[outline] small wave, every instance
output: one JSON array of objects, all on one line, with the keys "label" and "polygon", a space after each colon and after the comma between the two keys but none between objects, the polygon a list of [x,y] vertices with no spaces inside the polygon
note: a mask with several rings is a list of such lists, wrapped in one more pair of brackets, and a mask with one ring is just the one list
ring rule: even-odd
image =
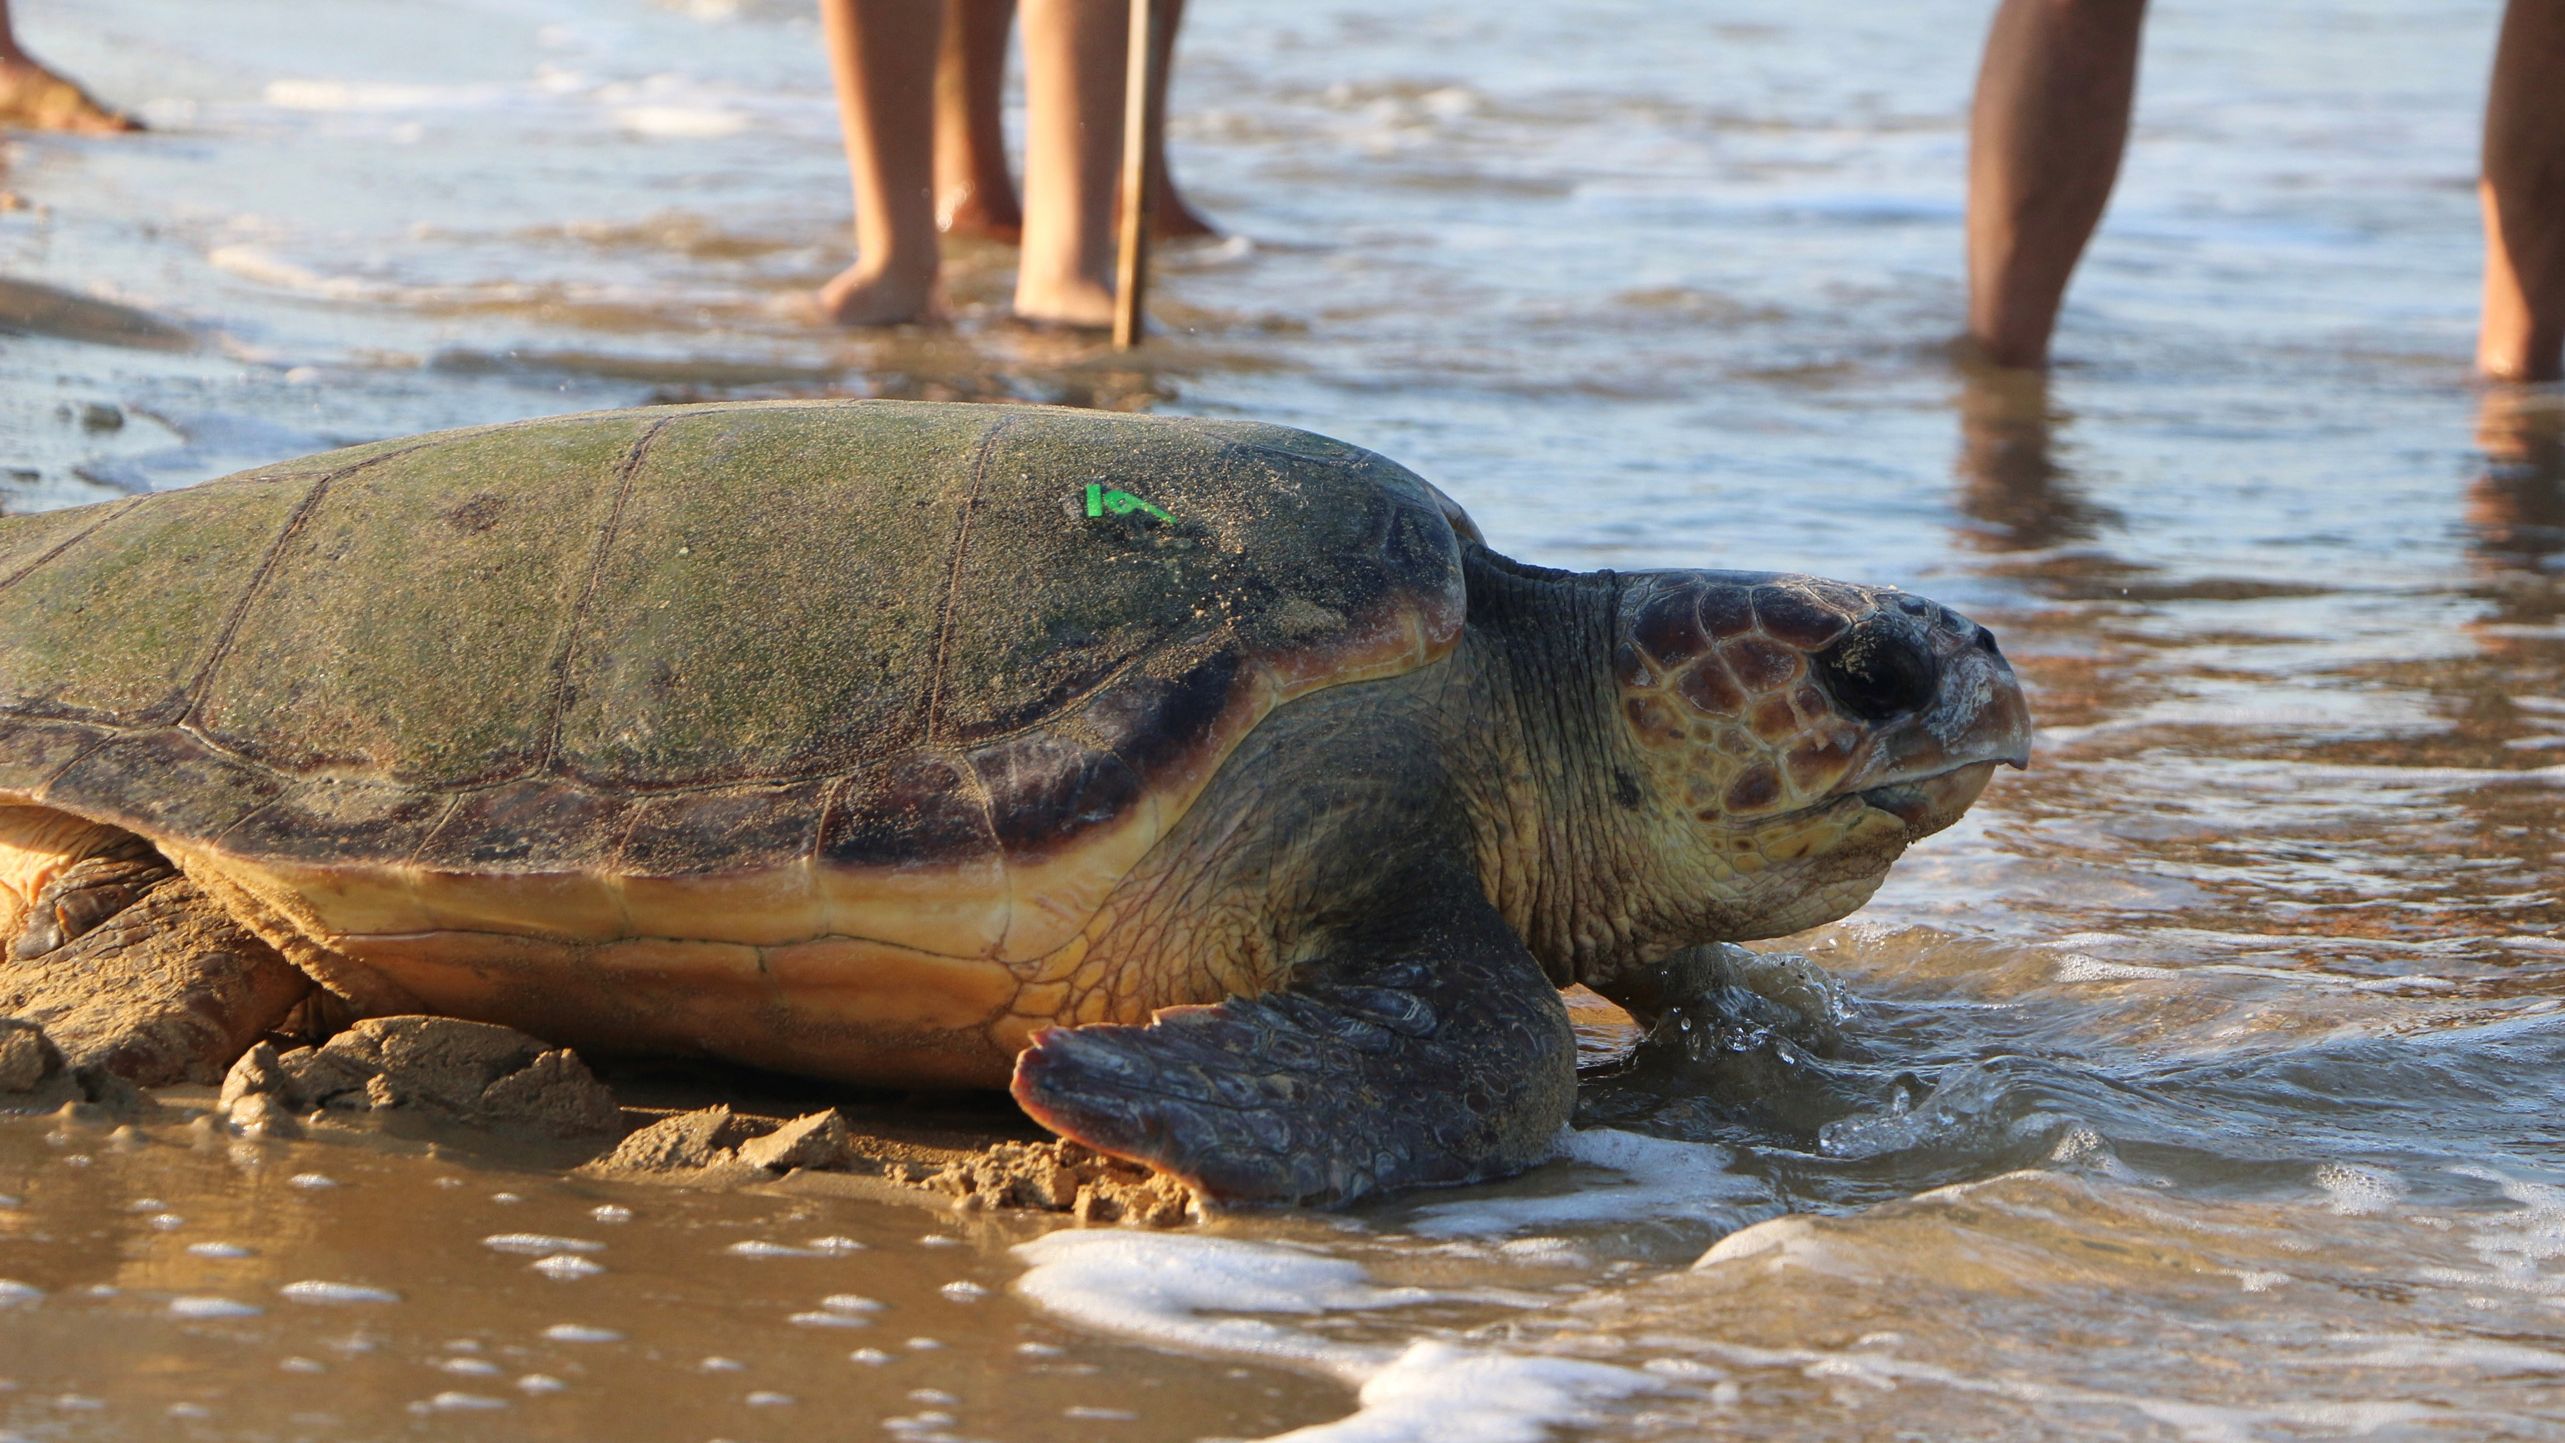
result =
[{"label": "small wave", "polygon": [[1430,1205],[1421,1211],[1409,1230],[1428,1237],[1484,1236],[1618,1223],[1641,1217],[1697,1219],[1728,1228],[1741,1224],[1743,1209],[1771,1201],[1766,1185],[1732,1171],[1733,1153],[1715,1144],[1672,1140],[1610,1129],[1567,1130],[1558,1141],[1558,1159],[1581,1167],[1617,1173],[1618,1183],[1585,1175],[1553,1176],[1545,1183],[1563,1190],[1529,1195],[1504,1195],[1496,1190],[1483,1190],[1465,1200]]},{"label": "small wave", "polygon": [[1201,1237],[1060,1231],[1017,1247],[1016,1255],[1033,1266],[1015,1285],[1032,1302],[1075,1323],[1162,1346],[1314,1369],[1358,1386],[1358,1411],[1342,1419],[1278,1435],[1268,1443],[1538,1443],[1559,1426],[1590,1420],[1604,1403],[1653,1390],[1659,1382],[1645,1373],[1613,1365],[1498,1351],[1451,1339],[1425,1337],[1401,1347],[1343,1342],[1312,1331],[1241,1314],[1313,1315],[1392,1309],[1445,1300],[1445,1295],[1416,1287],[1378,1287],[1359,1264],[1290,1246]]}]

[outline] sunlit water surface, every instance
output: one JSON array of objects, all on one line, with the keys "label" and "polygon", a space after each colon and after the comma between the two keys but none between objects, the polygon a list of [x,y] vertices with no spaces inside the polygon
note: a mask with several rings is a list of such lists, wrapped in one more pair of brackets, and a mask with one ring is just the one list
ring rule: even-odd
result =
[{"label": "sunlit water surface", "polygon": [[0,1428],[23,1437],[1201,1438],[2007,1438],[2565,1437],[2565,685],[2565,398],[2468,385],[2477,246],[2470,175],[2492,0],[2160,7],[2131,161],[2045,385],[1955,365],[1963,110],[1984,4],[1475,5],[1199,0],[1175,100],[1178,172],[1233,239],[1167,257],[1144,359],[1005,326],[1006,253],[959,250],[954,328],[867,338],[807,329],[790,302],[845,261],[845,191],[812,19],[797,2],[30,0],[28,41],[159,125],[143,139],[10,142],[0,275],[128,310],[17,293],[0,355],[0,456],[21,509],[170,487],[322,446],[465,423],[674,398],[839,394],[1045,400],[1298,422],[1377,448],[1437,479],[1513,554],[1567,567],[1748,564],[1911,584],[1994,625],[2035,693],[2041,749],[1853,919],[1792,941],[1848,986],[1839,1056],[1711,1028],[1590,1085],[1565,1159],[1519,1182],[1324,1218],[1234,1217],[1194,1233],[1062,1232],[827,1199],[606,1189],[470,1152],[248,1143],[178,1126],[117,1135],[30,1119],[0,1129]]}]

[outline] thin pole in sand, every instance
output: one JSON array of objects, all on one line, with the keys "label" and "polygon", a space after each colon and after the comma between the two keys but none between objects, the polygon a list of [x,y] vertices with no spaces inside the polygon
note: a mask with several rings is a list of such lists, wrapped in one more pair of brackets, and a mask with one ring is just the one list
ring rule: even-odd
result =
[{"label": "thin pole in sand", "polygon": [[1160,31],[1167,17],[1160,0],[1131,0],[1121,185],[1121,206],[1114,339],[1116,349],[1134,349],[1143,337],[1148,248],[1157,202],[1148,161],[1161,144],[1164,116],[1164,78],[1160,71]]}]

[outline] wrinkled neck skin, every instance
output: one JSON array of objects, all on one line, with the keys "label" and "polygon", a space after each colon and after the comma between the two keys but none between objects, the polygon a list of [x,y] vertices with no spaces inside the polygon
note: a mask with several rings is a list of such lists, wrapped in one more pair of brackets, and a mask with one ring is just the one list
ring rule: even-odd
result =
[{"label": "wrinkled neck skin", "polygon": [[1468,569],[1469,619],[1462,643],[1439,670],[1441,686],[1423,715],[1468,820],[1475,868],[1489,899],[1559,985],[1608,976],[1662,946],[1643,894],[1656,861],[1645,844],[1653,820],[1612,679],[1611,658],[1618,634],[1619,582],[1611,573],[1542,572],[1472,549]]},{"label": "wrinkled neck skin", "polygon": [[1432,916],[1439,894],[1474,882],[1556,983],[1604,987],[1691,944],[1775,935],[1842,915],[1844,904],[1807,912],[1803,875],[1775,867],[1748,896],[1721,879],[1697,821],[1674,813],[1645,781],[1613,677],[1621,581],[1610,573],[1544,572],[1470,549],[1468,626],[1454,651],[1439,662],[1399,677],[1326,689],[1279,708],[1251,733],[1184,818],[1108,903],[1091,948],[1141,976],[1152,1006],[1283,986],[1310,967],[1375,954],[1401,920]]}]

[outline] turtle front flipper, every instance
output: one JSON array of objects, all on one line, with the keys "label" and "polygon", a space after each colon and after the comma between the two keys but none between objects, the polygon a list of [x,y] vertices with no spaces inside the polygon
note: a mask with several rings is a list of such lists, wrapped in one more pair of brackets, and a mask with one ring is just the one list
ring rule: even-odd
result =
[{"label": "turtle front flipper", "polygon": [[1215,1004],[1164,1009],[1146,1026],[1104,1025],[1044,1030],[1018,1058],[1012,1091],[1028,1115],[1067,1138],[1163,1170],[1217,1203],[1335,1205],[1396,1188],[1481,1181],[1517,1172],[1543,1159],[1573,1108],[1575,1043],[1564,1004],[1535,961],[1491,913],[1477,925],[1439,930],[1392,954],[1308,963],[1285,990]]}]

